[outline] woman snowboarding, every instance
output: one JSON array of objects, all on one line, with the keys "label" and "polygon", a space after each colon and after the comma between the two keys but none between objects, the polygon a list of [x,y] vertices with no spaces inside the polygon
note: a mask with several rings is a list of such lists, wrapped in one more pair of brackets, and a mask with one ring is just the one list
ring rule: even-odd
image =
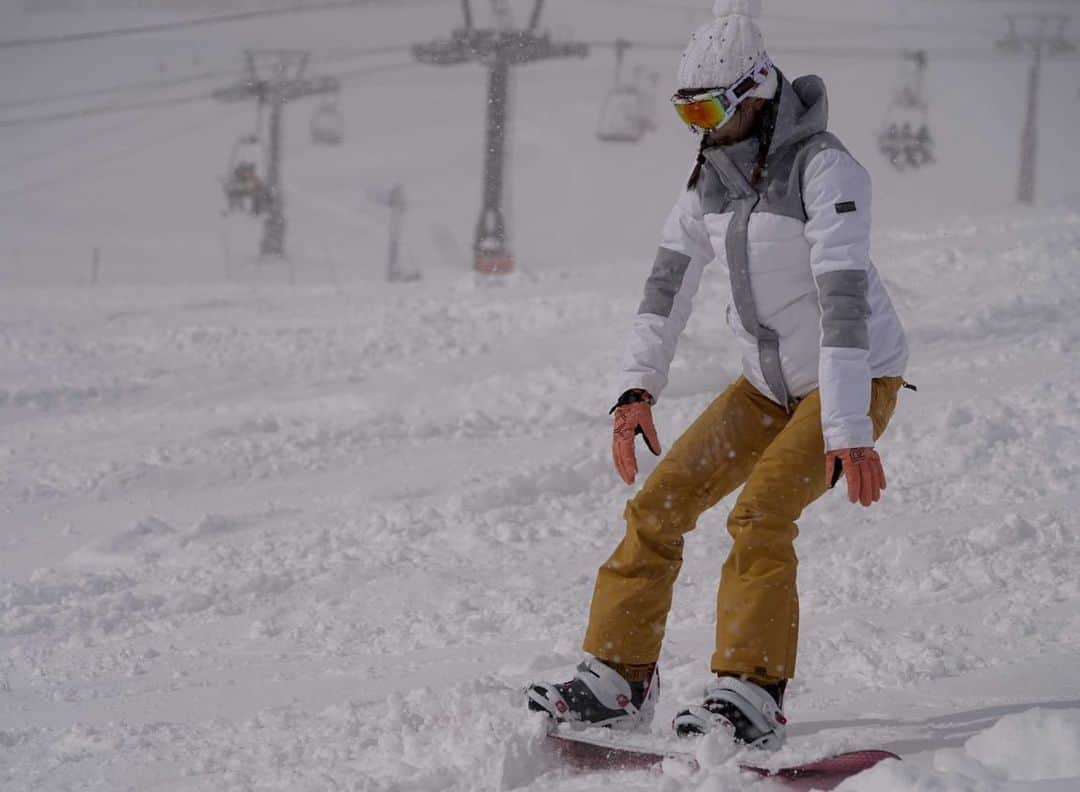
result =
[{"label": "woman snowboarding", "polygon": [[588,656],[568,683],[532,683],[527,692],[529,706],[562,721],[631,728],[650,723],[659,689],[657,665],[684,541],[700,515],[742,485],[726,526],[734,542],[721,574],[717,598],[715,649],[703,700],[678,712],[672,725],[681,736],[725,728],[737,743],[774,750],[785,742],[784,689],[795,670],[799,614],[794,543],[801,513],[842,478],[851,502],[871,507],[887,484],[875,443],[893,415],[908,356],[904,331],[870,256],[871,186],[868,174],[827,129],[827,98],[821,78],[807,75],[790,83],[768,58],[759,28],[760,0],[717,0],[713,20],[693,33],[680,63],[674,109],[702,141],[690,180],[664,225],[660,247],[627,343],[623,364],[623,392],[615,407],[613,453],[616,470],[629,486],[636,478],[635,437],[640,433],[654,455],[661,450],[652,414],[704,271],[719,269],[731,282],[727,319],[741,353],[743,373],[680,437],[625,508],[626,536],[598,572],[583,649]]}]

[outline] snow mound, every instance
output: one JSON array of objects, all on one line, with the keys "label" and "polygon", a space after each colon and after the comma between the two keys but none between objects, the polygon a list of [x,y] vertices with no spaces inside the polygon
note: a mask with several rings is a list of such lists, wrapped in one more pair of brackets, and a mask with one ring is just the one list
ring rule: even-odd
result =
[{"label": "snow mound", "polygon": [[1003,717],[989,729],[969,739],[965,745],[965,750],[970,756],[1009,779],[1019,781],[1039,781],[1069,778],[1080,779],[1080,710],[1052,710],[1037,708],[1020,713]]},{"label": "snow mound", "polygon": [[836,788],[837,792],[994,792],[996,785],[988,786],[986,780],[978,780],[959,774],[942,774],[926,770],[913,763],[892,761],[881,762],[873,768],[847,780]]},{"label": "snow mound", "polygon": [[364,770],[376,784],[384,783],[387,789],[486,789],[509,790],[529,785],[550,769],[542,748],[544,721],[539,717],[522,719],[520,691],[492,677],[441,690],[426,688],[387,696],[384,716],[376,723],[368,722],[368,743],[362,763]]},{"label": "snow mound", "polygon": [[1080,789],[1080,709],[1056,710],[1034,708],[1023,712],[1002,717],[992,726],[967,740],[962,750],[950,749],[937,751],[933,758],[933,769],[921,766],[917,761],[883,762],[870,770],[848,780],[837,788],[838,792],[1002,792],[1021,788],[1014,782],[1046,782],[1045,789]]}]

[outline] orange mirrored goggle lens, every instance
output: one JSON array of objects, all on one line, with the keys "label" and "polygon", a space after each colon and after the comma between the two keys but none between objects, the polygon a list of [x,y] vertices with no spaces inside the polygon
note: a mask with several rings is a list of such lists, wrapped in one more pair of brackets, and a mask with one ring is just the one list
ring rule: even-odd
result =
[{"label": "orange mirrored goggle lens", "polygon": [[691,102],[677,102],[674,106],[680,118],[688,125],[705,130],[712,130],[722,125],[729,119],[729,115],[722,105],[718,98],[711,97]]}]

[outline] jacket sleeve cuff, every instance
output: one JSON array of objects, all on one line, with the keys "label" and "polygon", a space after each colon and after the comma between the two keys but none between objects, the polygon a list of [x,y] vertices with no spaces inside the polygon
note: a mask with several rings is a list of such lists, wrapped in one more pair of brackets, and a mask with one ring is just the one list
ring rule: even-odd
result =
[{"label": "jacket sleeve cuff", "polygon": [[837,451],[842,449],[874,447],[873,423],[869,416],[847,419],[843,424],[833,427],[824,428],[825,452]]},{"label": "jacket sleeve cuff", "polygon": [[624,374],[621,380],[621,393],[633,389],[643,389],[651,395],[654,403],[658,400],[660,395],[667,383],[667,378],[657,373],[628,372]]}]

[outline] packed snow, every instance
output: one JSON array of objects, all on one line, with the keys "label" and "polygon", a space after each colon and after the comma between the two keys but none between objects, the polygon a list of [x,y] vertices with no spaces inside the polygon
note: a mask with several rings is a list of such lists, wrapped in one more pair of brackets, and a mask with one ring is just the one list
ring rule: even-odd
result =
[{"label": "packed snow", "polygon": [[[620,534],[620,505],[629,493],[609,467],[607,411],[621,326],[633,308],[636,283],[613,287],[609,271],[522,273],[496,288],[463,276],[414,285],[252,286],[12,290],[3,294],[5,575],[0,594],[2,736],[5,789],[391,789],[586,789],[612,781],[566,777],[545,758],[537,718],[524,716],[520,687],[531,678],[564,675],[576,659],[594,571]],[[1080,213],[1063,208],[980,218],[961,228],[881,233],[876,246],[919,350],[900,413],[881,446],[891,483],[884,503],[863,513],[834,496],[814,507],[802,523],[803,648],[789,706],[794,736],[779,761],[869,745],[901,752],[904,765],[877,768],[848,790],[1066,789],[1080,782],[1080,736],[1077,494],[1080,415],[1070,351],[1080,336],[1073,268],[1080,251]],[[723,507],[707,515],[689,542],[663,662],[662,729],[676,703],[694,698],[707,670],[714,582],[726,543]],[[672,438],[735,373],[721,315],[703,309],[691,320],[670,395],[657,410],[662,437]],[[732,770],[722,765],[692,779],[625,774],[626,788],[726,789]]]},{"label": "packed snow", "polygon": [[[564,679],[577,661],[595,572],[622,535],[621,508],[631,494],[610,465],[610,417],[621,345],[649,269],[655,237],[693,145],[671,118],[637,147],[606,149],[591,136],[611,64],[605,59],[523,69],[517,84],[537,101],[518,100],[513,202],[519,272],[495,281],[470,274],[466,258],[479,188],[482,71],[406,70],[350,87],[349,141],[339,159],[309,149],[298,113],[290,142],[291,265],[253,261],[258,229],[249,220],[218,218],[216,173],[242,124],[239,110],[204,107],[46,127],[2,130],[0,268],[0,786],[5,792],[78,790],[439,792],[472,790],[724,792],[775,787],[740,774],[734,760],[702,743],[698,773],[673,763],[653,771],[572,774],[545,751],[542,716],[526,714],[522,689],[530,679]],[[908,328],[913,357],[897,416],[879,446],[890,485],[880,505],[862,511],[832,492],[800,521],[802,649],[787,704],[792,736],[770,767],[871,746],[902,755],[844,783],[844,792],[1058,792],[1080,789],[1080,376],[1073,355],[1080,341],[1080,206],[1072,195],[1080,167],[1075,150],[1043,155],[1045,201],[1035,209],[1010,207],[1019,121],[974,134],[965,104],[1007,78],[1022,86],[1020,65],[965,66],[942,77],[962,111],[941,118],[942,168],[905,179],[887,168],[852,106],[880,106],[891,65],[854,75],[831,62],[804,64],[834,78],[835,127],[872,170],[880,199],[872,253]],[[676,706],[697,700],[706,677],[728,500],[706,515],[689,538],[661,664],[664,685],[653,731],[662,744]],[[723,316],[724,284],[705,281],[655,418],[668,445],[738,373],[737,355]],[[413,203],[408,261],[425,275],[418,283],[383,283],[385,224],[366,192],[403,174]],[[655,32],[656,9],[628,10],[622,30],[603,29],[601,4],[553,4],[552,16],[587,31],[684,38],[694,14],[671,14]],[[369,8],[390,41],[440,35],[453,12]],[[1060,67],[1046,81],[1069,90],[1070,107],[1047,110],[1044,152],[1080,124],[1074,77]],[[311,46],[346,34],[311,19],[258,27]],[[405,88],[431,99],[432,129],[405,124],[389,102]],[[200,38],[205,68],[224,63],[247,34],[232,29]],[[151,39],[111,44],[126,63],[159,61]],[[794,44],[798,29],[769,21],[770,7],[797,13],[798,3],[766,2],[765,33]],[[48,63],[51,51],[0,51],[3,64]],[[995,160],[976,189],[956,182],[992,150]],[[149,192],[146,173],[165,173],[175,196]],[[91,248],[103,245],[100,283],[87,284]],[[677,52],[643,55],[667,76]],[[55,94],[63,84],[45,69],[36,90]],[[0,87],[18,97],[11,70],[0,67]],[[643,473],[656,461],[639,447]]]}]

